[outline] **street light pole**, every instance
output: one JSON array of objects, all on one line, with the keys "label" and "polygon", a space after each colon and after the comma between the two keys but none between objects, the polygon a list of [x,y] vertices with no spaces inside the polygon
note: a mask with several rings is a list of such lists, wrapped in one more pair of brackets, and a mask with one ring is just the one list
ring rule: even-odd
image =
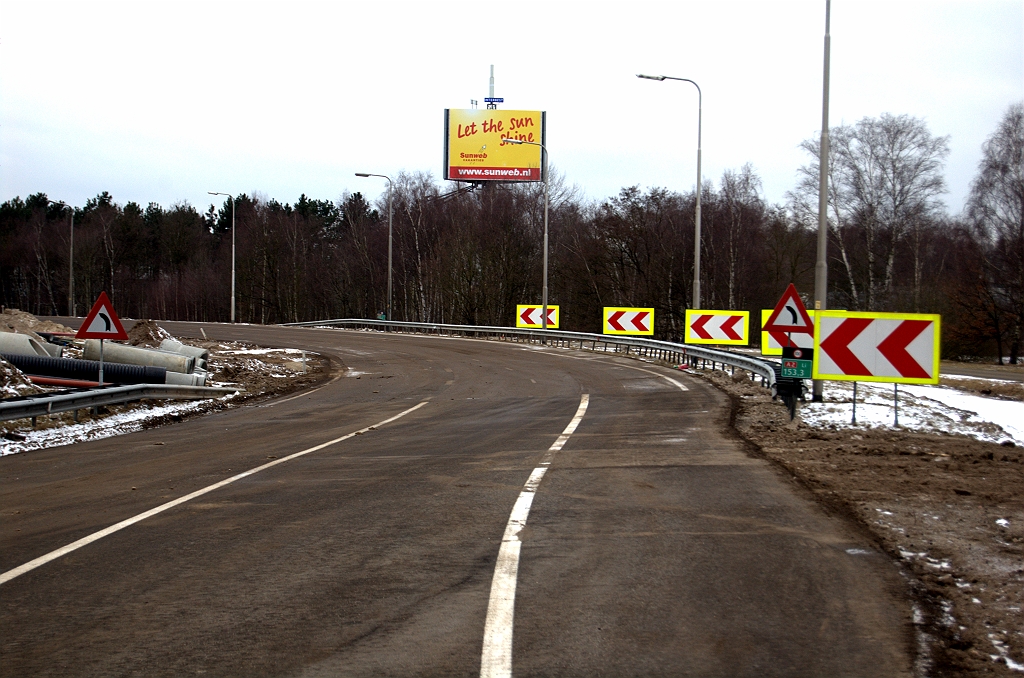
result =
[{"label": "street light pole", "polygon": [[392,274],[393,228],[392,191],[392,181],[388,176],[380,174],[364,173],[354,173],[359,177],[373,177],[384,178],[388,183],[388,260],[387,293],[386,320],[391,322],[392,318]]},{"label": "street light pole", "polygon": [[548,191],[548,173],[547,169],[548,155],[546,147],[542,143],[519,140],[503,137],[502,142],[517,145],[534,145],[540,147],[542,151],[542,175],[544,186],[544,223],[543,246],[543,271],[542,294],[542,329],[547,329],[548,317],[548,254],[549,244],[548,211],[549,198]]},{"label": "street light pole", "polygon": [[71,210],[71,214],[69,238],[69,285],[68,310],[70,317],[75,317],[74,300],[73,273],[73,257],[74,249],[73,245],[74,223],[74,208],[63,202],[47,201],[51,204],[58,205]]},{"label": "street light pole", "polygon": [[[830,41],[830,0],[826,0],[826,19],[824,43],[823,91],[822,122],[819,153],[819,200],[817,246],[814,297],[816,311],[827,310],[827,284],[828,278],[827,255],[827,240],[828,226],[827,209],[828,187],[829,131],[828,111],[829,103]],[[812,402],[823,402],[823,380],[813,380],[812,385]]]},{"label": "street light pole", "polygon": [[701,309],[700,276],[701,252],[701,138],[702,116],[702,94],[699,86],[694,80],[669,76],[657,76],[638,74],[638,78],[658,81],[671,80],[689,82],[697,88],[698,94],[698,132],[697,155],[697,176],[695,222],[695,254],[692,308]]},{"label": "street light pole", "polygon": [[236,320],[236,246],[235,223],[235,200],[230,194],[218,192],[207,192],[211,195],[220,195],[229,197],[231,202],[232,214],[232,246],[231,269],[231,294],[230,321],[233,325]]}]

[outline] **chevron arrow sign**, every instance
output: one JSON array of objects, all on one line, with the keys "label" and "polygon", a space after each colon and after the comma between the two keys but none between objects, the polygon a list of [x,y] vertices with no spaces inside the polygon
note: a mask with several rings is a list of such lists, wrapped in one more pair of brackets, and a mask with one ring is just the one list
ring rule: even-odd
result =
[{"label": "chevron arrow sign", "polygon": [[603,307],[603,333],[621,335],[653,335],[653,328],[654,308],[647,308]]},{"label": "chevron arrow sign", "polygon": [[816,318],[815,329],[813,379],[923,384],[935,384],[939,383],[940,331],[941,316],[929,314],[866,313],[835,311],[819,311]]},{"label": "chevron arrow sign", "polygon": [[686,328],[684,343],[691,344],[744,345],[749,344],[749,311],[719,310],[707,310],[687,309],[685,318]]},{"label": "chevron arrow sign", "polygon": [[[542,328],[542,318],[543,309],[542,305],[518,305],[516,316],[516,327],[525,328]],[[559,311],[558,305],[548,305],[547,309],[548,315],[547,328],[552,329],[558,329]]]}]

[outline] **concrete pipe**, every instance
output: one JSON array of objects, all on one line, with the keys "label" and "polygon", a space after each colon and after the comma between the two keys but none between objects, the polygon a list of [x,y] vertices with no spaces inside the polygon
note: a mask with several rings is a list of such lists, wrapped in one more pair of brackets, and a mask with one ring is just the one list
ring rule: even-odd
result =
[{"label": "concrete pipe", "polygon": [[207,379],[207,373],[202,371],[194,372],[190,374],[185,374],[167,371],[164,383],[174,385],[197,386],[205,386]]},{"label": "concrete pipe", "polygon": [[[195,368],[195,358],[178,354],[108,342],[104,346],[104,361],[127,364],[144,365],[162,367],[171,372],[190,374]],[[83,352],[83,358],[87,360],[98,360],[100,353],[100,341],[96,339],[90,339],[85,341]]]},{"label": "concrete pipe", "polygon": [[59,346],[41,342],[27,335],[8,332],[0,332],[0,353],[29,356],[38,356],[58,358],[62,357],[63,348]]},{"label": "concrete pipe", "polygon": [[190,356],[196,358],[198,363],[200,359],[205,363],[209,360],[209,349],[186,345],[175,339],[169,338],[162,341],[160,345],[160,350]]}]

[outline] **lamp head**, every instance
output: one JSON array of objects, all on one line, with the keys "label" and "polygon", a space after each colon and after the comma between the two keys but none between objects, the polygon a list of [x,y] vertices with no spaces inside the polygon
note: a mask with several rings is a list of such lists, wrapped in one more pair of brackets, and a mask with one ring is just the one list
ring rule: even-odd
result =
[{"label": "lamp head", "polygon": [[637,77],[642,79],[646,79],[658,81],[664,81],[666,78],[666,76],[658,76],[641,74],[637,74],[636,78]]},{"label": "lamp head", "polygon": [[509,138],[504,138],[503,136],[502,141],[502,142],[517,145],[521,145],[524,143],[522,140],[518,140]]},{"label": "lamp head", "polygon": [[360,177],[368,177],[372,176],[368,173],[357,173],[359,172],[355,173],[355,176]]}]

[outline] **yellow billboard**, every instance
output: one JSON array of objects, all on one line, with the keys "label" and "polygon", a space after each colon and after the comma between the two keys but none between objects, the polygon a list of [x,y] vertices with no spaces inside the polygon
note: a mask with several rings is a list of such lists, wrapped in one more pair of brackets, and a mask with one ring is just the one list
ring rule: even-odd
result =
[{"label": "yellow billboard", "polygon": [[[445,109],[444,179],[456,181],[475,181],[532,182],[542,181],[542,150],[537,144],[544,144],[546,114],[542,111],[479,109]],[[503,142],[504,137],[528,143],[514,144]]]}]

